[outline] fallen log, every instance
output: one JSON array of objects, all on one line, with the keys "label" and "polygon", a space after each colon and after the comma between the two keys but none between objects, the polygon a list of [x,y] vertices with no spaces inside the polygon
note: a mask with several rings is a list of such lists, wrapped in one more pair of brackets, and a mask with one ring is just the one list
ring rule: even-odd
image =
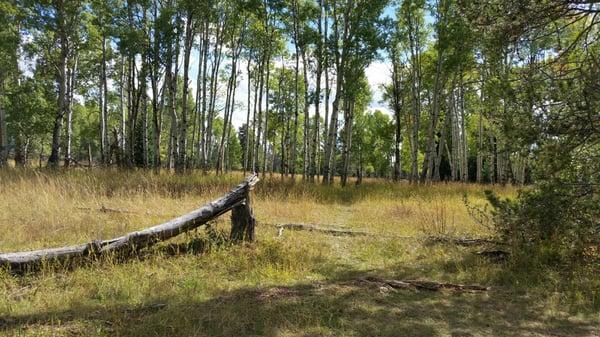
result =
[{"label": "fallen log", "polygon": [[471,246],[486,245],[488,244],[493,245],[503,245],[504,243],[490,239],[484,238],[479,238],[457,237],[435,236],[428,236],[425,241],[429,244],[439,244],[437,243],[445,244],[453,244],[467,247]]},{"label": "fallen log", "polygon": [[[111,253],[132,253],[196,228],[221,215],[245,203],[250,191],[258,181],[258,176],[255,174],[248,177],[240,184],[223,196],[192,212],[161,224],[115,238],[106,240],[100,240],[78,245],[32,251],[9,253],[0,254],[0,267],[8,268],[14,271],[21,271],[35,269],[46,261],[62,261]],[[254,237],[254,221],[253,216],[252,220],[236,221],[236,228],[247,226],[244,230],[244,239],[251,241]],[[246,209],[245,216],[252,216]]]},{"label": "fallen log", "polygon": [[373,277],[366,277],[358,281],[376,284],[394,289],[408,289],[434,291],[445,290],[472,292],[480,292],[489,290],[491,288],[478,285],[468,285],[421,280],[390,280]]},{"label": "fallen log", "polygon": [[337,236],[371,236],[388,237],[396,239],[411,240],[423,240],[428,244],[433,244],[442,243],[453,244],[461,246],[475,246],[488,244],[503,245],[503,243],[485,238],[453,237],[435,236],[421,237],[415,236],[381,235],[365,231],[355,230],[349,230],[336,228],[332,228],[332,226],[324,227],[310,224],[287,223],[289,224],[278,224],[274,225],[277,229],[278,233],[277,236],[281,237],[285,229],[300,231],[320,232],[321,233]]},{"label": "fallen log", "polygon": [[502,250],[485,250],[483,251],[473,252],[474,255],[480,256],[496,262],[503,262],[507,260],[510,256],[510,252]]},{"label": "fallen log", "polygon": [[89,207],[77,207],[78,210],[92,211],[96,211],[104,213],[125,213],[132,214],[136,212],[134,212],[129,210],[116,208],[109,208],[103,205],[101,205],[101,207],[97,209]]},{"label": "fallen log", "polygon": [[288,224],[281,224],[275,225],[278,231],[278,237],[282,236],[284,229],[287,229],[299,231],[303,231],[318,232],[332,235],[337,236],[363,236],[374,235],[371,233],[363,231],[349,230],[345,230],[334,228],[321,227],[316,225],[308,224],[296,224],[290,223]]}]

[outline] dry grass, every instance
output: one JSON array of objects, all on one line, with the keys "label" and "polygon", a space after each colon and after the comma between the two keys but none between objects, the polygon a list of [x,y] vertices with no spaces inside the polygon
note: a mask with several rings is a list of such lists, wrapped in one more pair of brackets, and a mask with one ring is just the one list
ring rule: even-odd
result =
[{"label": "dry grass", "polygon": [[[68,270],[45,269],[35,274],[17,277],[0,272],[0,335],[19,336],[432,336],[456,336],[517,335],[544,336],[598,335],[599,280],[589,271],[566,276],[559,271],[536,271],[534,262],[521,273],[511,266],[497,265],[472,256],[469,249],[449,245],[427,246],[415,240],[398,240],[395,235],[451,234],[477,236],[490,234],[468,216],[463,200],[465,192],[474,204],[483,204],[483,186],[452,184],[414,186],[367,180],[363,186],[342,188],[281,181],[267,178],[255,190],[254,207],[259,222],[257,244],[234,246],[219,241],[219,235],[202,230],[153,249],[136,258],[123,262],[103,260]],[[152,225],[198,207],[239,183],[241,174],[222,177],[194,175],[180,177],[167,174],[156,175],[142,171],[120,172],[106,170],[58,172],[9,170],[0,173],[0,251],[4,252],[76,243],[113,236]],[[428,278],[442,281],[485,284],[495,287],[487,294],[388,292],[352,281],[368,275],[392,278]],[[342,226],[382,234],[374,237],[336,237],[315,233],[286,231],[280,239],[270,224],[297,222]],[[517,189],[493,187],[501,195],[514,195]],[[228,229],[227,216],[212,226],[218,230]],[[98,212],[102,206],[127,212]]]}]

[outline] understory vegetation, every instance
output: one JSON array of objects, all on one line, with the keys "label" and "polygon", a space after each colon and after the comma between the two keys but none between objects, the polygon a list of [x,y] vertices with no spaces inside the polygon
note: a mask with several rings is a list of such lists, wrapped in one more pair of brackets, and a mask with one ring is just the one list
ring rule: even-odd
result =
[{"label": "understory vegetation", "polygon": [[[593,336],[599,334],[600,283],[596,264],[552,265],[538,254],[498,261],[473,254],[483,247],[462,247],[449,243],[429,243],[423,239],[430,236],[465,237],[492,237],[496,232],[472,212],[487,205],[485,189],[502,198],[517,196],[517,188],[452,183],[423,186],[366,179],[361,186],[343,188],[286,181],[266,175],[253,192],[253,208],[258,221],[256,243],[232,245],[228,242],[229,216],[225,215],[206,227],[147,250],[128,260],[105,258],[64,268],[45,266],[38,272],[21,275],[0,272],[0,335],[15,336],[253,336],[443,336],[466,335]],[[68,171],[0,170],[0,244],[3,252],[52,247],[111,237],[146,227],[188,212],[224,193],[240,181],[243,175],[191,175],[156,174],[144,171],[90,170],[75,169]],[[362,282],[369,277],[430,280],[491,286],[486,293],[431,292],[422,290],[397,290]],[[322,233],[286,230],[279,237],[274,224],[301,223],[370,232],[370,236],[333,236]]]}]

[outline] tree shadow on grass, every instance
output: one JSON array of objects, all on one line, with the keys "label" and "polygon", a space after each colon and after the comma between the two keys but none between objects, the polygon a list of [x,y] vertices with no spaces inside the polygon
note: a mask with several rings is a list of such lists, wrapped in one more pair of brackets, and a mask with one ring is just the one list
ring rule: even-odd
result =
[{"label": "tree shadow on grass", "polygon": [[196,298],[185,293],[168,299],[156,294],[149,294],[146,305],[128,306],[80,305],[64,311],[40,313],[0,318],[0,331],[19,336],[30,329],[57,329],[71,326],[70,335],[151,336],[446,336],[594,336],[600,332],[598,327],[589,322],[573,320],[566,316],[544,314],[544,305],[501,289],[496,289],[483,293],[433,292],[389,289],[363,280],[366,276],[389,275],[391,270],[396,275],[414,275],[415,271],[400,265],[385,270],[365,271],[347,269],[331,274],[330,280],[289,286],[249,287],[222,292],[211,298]]}]

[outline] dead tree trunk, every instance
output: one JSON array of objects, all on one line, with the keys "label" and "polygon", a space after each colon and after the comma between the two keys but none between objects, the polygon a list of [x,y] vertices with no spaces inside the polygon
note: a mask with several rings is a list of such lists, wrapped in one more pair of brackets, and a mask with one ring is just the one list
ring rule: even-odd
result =
[{"label": "dead tree trunk", "polygon": [[256,223],[256,219],[254,218],[251,206],[249,190],[246,190],[245,200],[243,201],[232,209],[231,219],[232,223],[230,238],[233,241],[254,241],[255,236],[254,231]]}]

